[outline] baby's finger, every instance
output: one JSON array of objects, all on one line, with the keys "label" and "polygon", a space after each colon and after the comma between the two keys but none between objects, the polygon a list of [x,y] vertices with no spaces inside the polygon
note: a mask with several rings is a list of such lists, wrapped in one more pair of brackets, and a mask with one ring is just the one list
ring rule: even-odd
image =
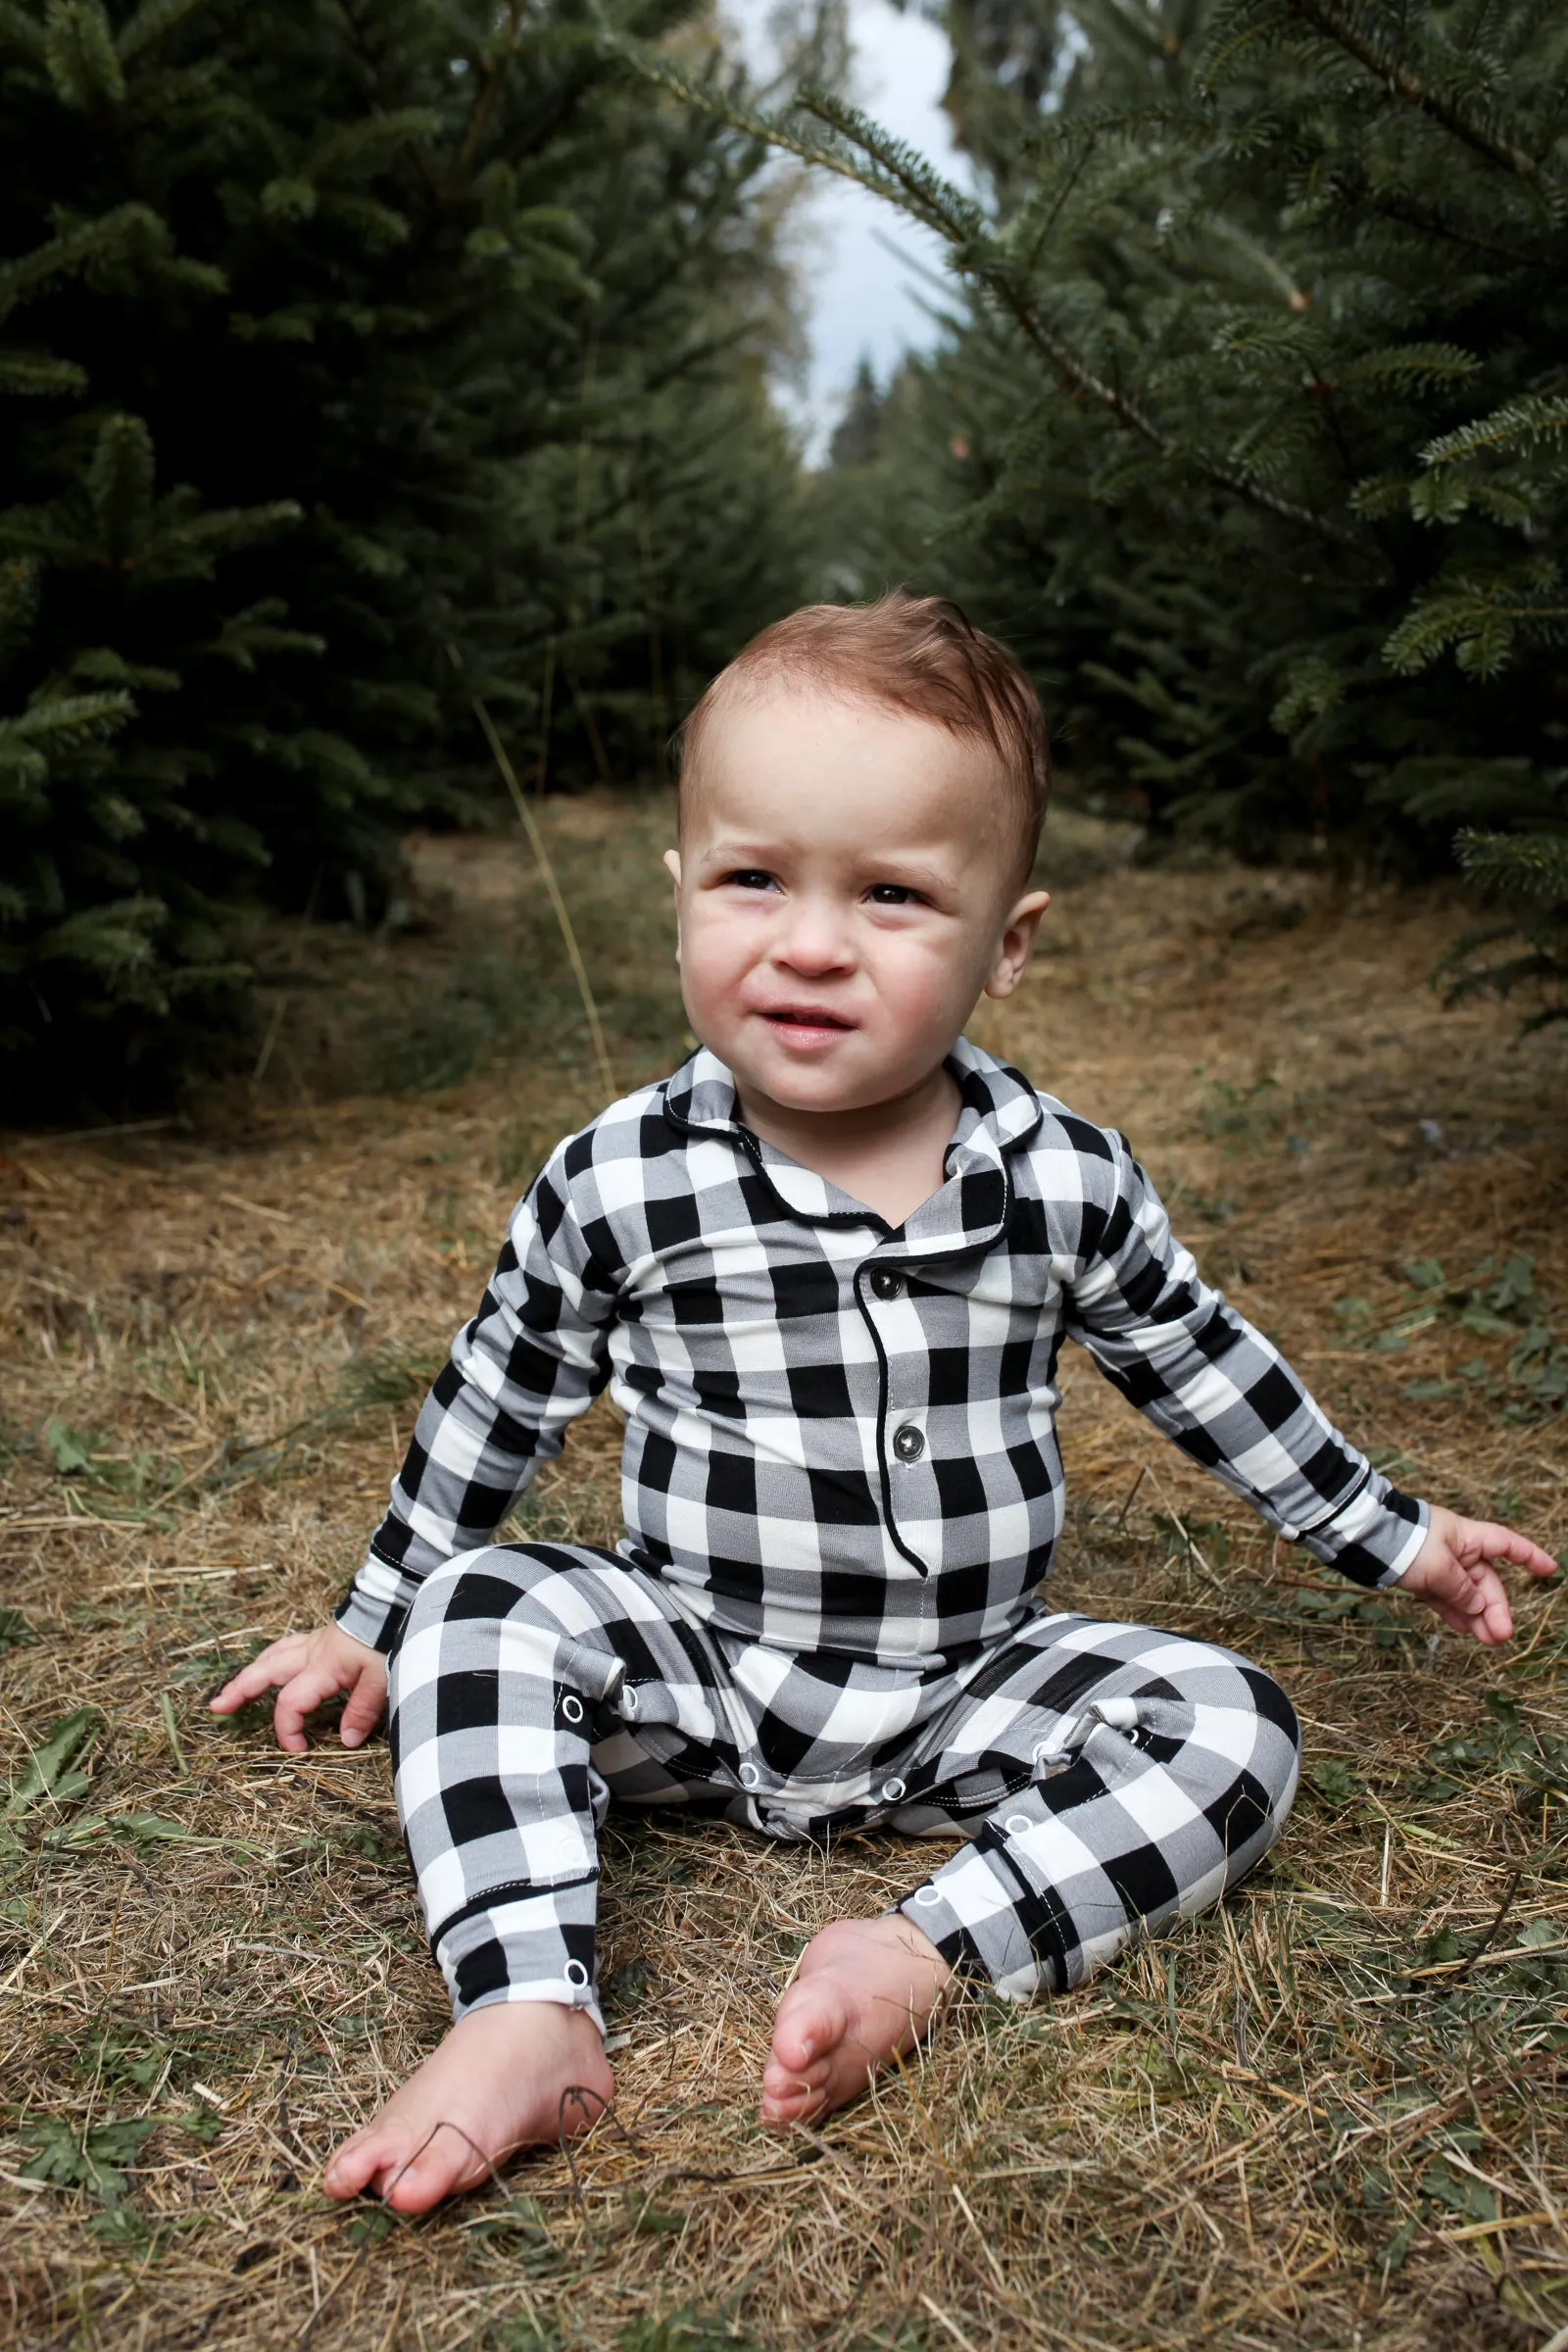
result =
[{"label": "baby's finger", "polygon": [[372,1665],[368,1665],[353,1688],[344,1710],[340,1725],[340,1737],[344,1745],[352,1747],[363,1743],[377,1723],[386,1703],[386,1683],[384,1670],[378,1660]]},{"label": "baby's finger", "polygon": [[1505,1590],[1495,1571],[1488,1565],[1471,1570],[1472,1596],[1466,1606],[1467,1615],[1464,1629],[1485,1645],[1494,1646],[1507,1642],[1513,1633],[1511,1611]]},{"label": "baby's finger", "polygon": [[230,1713],[268,1690],[285,1682],[297,1671],[305,1650],[304,1636],[284,1636],[270,1645],[228,1681],[209,1703],[213,1711]]},{"label": "baby's finger", "polygon": [[1555,1573],[1557,1564],[1553,1557],[1525,1536],[1499,1523],[1465,1523],[1465,1548],[1481,1560],[1504,1560],[1542,1576]]},{"label": "baby's finger", "polygon": [[304,1719],[341,1688],[339,1678],[330,1669],[316,1665],[305,1667],[284,1684],[278,1694],[273,1716],[274,1733],[279,1745],[290,1753],[304,1753],[310,1744],[303,1731]]}]

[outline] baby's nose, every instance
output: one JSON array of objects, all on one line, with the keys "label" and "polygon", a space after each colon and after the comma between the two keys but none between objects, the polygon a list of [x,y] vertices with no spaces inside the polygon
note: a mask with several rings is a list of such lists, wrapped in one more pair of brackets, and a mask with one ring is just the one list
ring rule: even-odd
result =
[{"label": "baby's nose", "polygon": [[856,959],[851,929],[838,909],[827,904],[798,904],[775,946],[779,961],[798,972],[815,974],[852,968]]}]

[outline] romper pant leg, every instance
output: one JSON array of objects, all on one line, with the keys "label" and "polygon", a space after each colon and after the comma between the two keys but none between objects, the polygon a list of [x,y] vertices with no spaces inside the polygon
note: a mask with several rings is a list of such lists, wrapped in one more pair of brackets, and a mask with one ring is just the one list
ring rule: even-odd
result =
[{"label": "romper pant leg", "polygon": [[1282,1690],[1256,1666],[1221,1647],[1140,1628],[1062,1615],[1038,1621],[990,1661],[938,1723],[906,1776],[908,1800],[888,1826],[932,1832],[943,1819],[977,1833],[900,1906],[957,1970],[984,1977],[1009,1998],[1074,1986],[1137,1936],[1209,1906],[1260,1862],[1281,1830],[1295,1796],[1299,1751],[1296,1715]]},{"label": "romper pant leg", "polygon": [[429,1940],[458,2015],[498,2001],[546,2000],[585,2009],[603,2026],[595,1995],[596,1834],[612,1788],[640,1804],[707,1799],[716,1811],[745,1806],[734,1782],[735,1746],[722,1696],[722,1660],[676,1613],[657,1580],[613,1556],[567,1544],[508,1544],[464,1553],[423,1582],[389,1666],[390,1732],[396,1797]]}]

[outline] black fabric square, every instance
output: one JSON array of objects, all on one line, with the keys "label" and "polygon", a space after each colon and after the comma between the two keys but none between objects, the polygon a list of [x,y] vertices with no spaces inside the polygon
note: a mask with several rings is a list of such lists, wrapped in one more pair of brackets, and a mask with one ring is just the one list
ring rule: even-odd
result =
[{"label": "black fabric square", "polygon": [[979,1468],[971,1456],[936,1457],[931,1466],[935,1480],[942,1516],[949,1521],[985,1512],[986,1504],[985,1483]]},{"label": "black fabric square", "polygon": [[1250,1664],[1242,1668],[1243,1677],[1251,1694],[1256,1712],[1261,1719],[1276,1726],[1295,1746],[1300,1746],[1299,1727],[1296,1712],[1287,1694],[1271,1676]]},{"label": "black fabric square", "polygon": [[705,1502],[710,1510],[732,1512],[755,1518],[758,1506],[756,1461],[752,1455],[715,1450],[707,1459]]},{"label": "black fabric square", "polygon": [[1227,1855],[1238,1852],[1267,1827],[1273,1816],[1267,1792],[1253,1775],[1244,1768],[1238,1771],[1232,1788],[1204,1810],[1204,1818],[1209,1821]]},{"label": "black fabric square", "polygon": [[442,1672],[436,1687],[436,1731],[438,1736],[477,1729],[494,1729],[498,1723],[500,1683],[498,1669]]},{"label": "black fabric square", "polygon": [[983,1396],[989,1387],[983,1366],[976,1382],[973,1352],[967,1347],[954,1346],[932,1346],[927,1353],[929,1404],[933,1407],[965,1405],[976,1386]]},{"label": "black fabric square", "polygon": [[1181,1888],[1161,1851],[1146,1841],[1104,1863],[1105,1875],[1118,1894],[1129,1921],[1137,1921],[1168,1907],[1177,1900]]},{"label": "black fabric square", "polygon": [[506,1950],[499,1941],[492,1939],[478,1945],[463,1956],[455,1971],[455,1987],[458,2003],[466,2008],[493,1993],[505,1990],[510,1981]]},{"label": "black fabric square", "polygon": [[492,1838],[505,1838],[514,1834],[514,1818],[501,1782],[494,1774],[463,1780],[443,1788],[441,1795],[442,1810],[453,1844],[460,1847]]},{"label": "black fabric square", "polygon": [[865,1474],[848,1469],[828,1470],[811,1468],[807,1473],[813,1518],[818,1525],[839,1528],[877,1526],[880,1519],[878,1500]]},{"label": "black fabric square", "polygon": [[775,1309],[781,1322],[836,1314],[842,1299],[842,1281],[837,1269],[830,1261],[801,1262],[789,1260],[771,1265],[768,1274]]},{"label": "black fabric square", "polygon": [[854,1406],[847,1373],[841,1361],[828,1361],[786,1366],[786,1375],[792,1408],[804,1420],[853,1417]]},{"label": "black fabric square", "polygon": [[701,1203],[694,1194],[682,1192],[666,1197],[649,1199],[645,1206],[649,1250],[662,1252],[700,1240],[702,1233]]}]

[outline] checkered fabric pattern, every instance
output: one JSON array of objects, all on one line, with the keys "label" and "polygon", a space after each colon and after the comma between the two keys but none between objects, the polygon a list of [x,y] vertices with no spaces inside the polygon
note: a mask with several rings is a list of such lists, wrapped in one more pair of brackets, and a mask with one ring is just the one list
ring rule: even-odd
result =
[{"label": "checkered fabric pattern", "polygon": [[1061,1340],[1077,1339],[1132,1403],[1285,1535],[1367,1587],[1395,1579],[1420,1547],[1426,1509],[1391,1488],[1333,1428],[1268,1342],[1204,1284],[1124,1139],[1036,1093],[1019,1074],[961,1039],[949,1062],[962,1098],[943,1187],[898,1229],[760,1140],[741,1122],[730,1073],[704,1050],[670,1079],[627,1097],[559,1148],[516,1211],[491,1284],[421,1411],[390,1508],[338,1618],[358,1638],[390,1650],[419,1584],[451,1558],[491,1541],[523,1487],[607,1381],[625,1418],[622,1558],[676,1587],[694,1620],[748,1643],[938,1671],[1013,1638],[1034,1609],[1062,1525],[1062,1475],[1054,1429]]},{"label": "checkered fabric pattern", "polygon": [[969,1839],[901,1904],[955,1967],[1015,1997],[1075,1984],[1137,1935],[1207,1905],[1257,1863],[1279,1833],[1297,1786],[1297,1726],[1289,1701],[1266,1675],[1226,1650],[1142,1628],[1043,1614],[958,1669],[918,1675],[839,1654],[799,1656],[741,1642],[694,1616],[684,1588],[586,1546],[520,1544],[481,1548],[453,1560],[422,1583],[390,1668],[396,1791],[429,1936],[458,2013],[504,2000],[548,2000],[585,2009],[596,2019],[596,1830],[610,1801],[696,1807],[787,1840],[880,1825],[906,1835],[969,1832]]}]

